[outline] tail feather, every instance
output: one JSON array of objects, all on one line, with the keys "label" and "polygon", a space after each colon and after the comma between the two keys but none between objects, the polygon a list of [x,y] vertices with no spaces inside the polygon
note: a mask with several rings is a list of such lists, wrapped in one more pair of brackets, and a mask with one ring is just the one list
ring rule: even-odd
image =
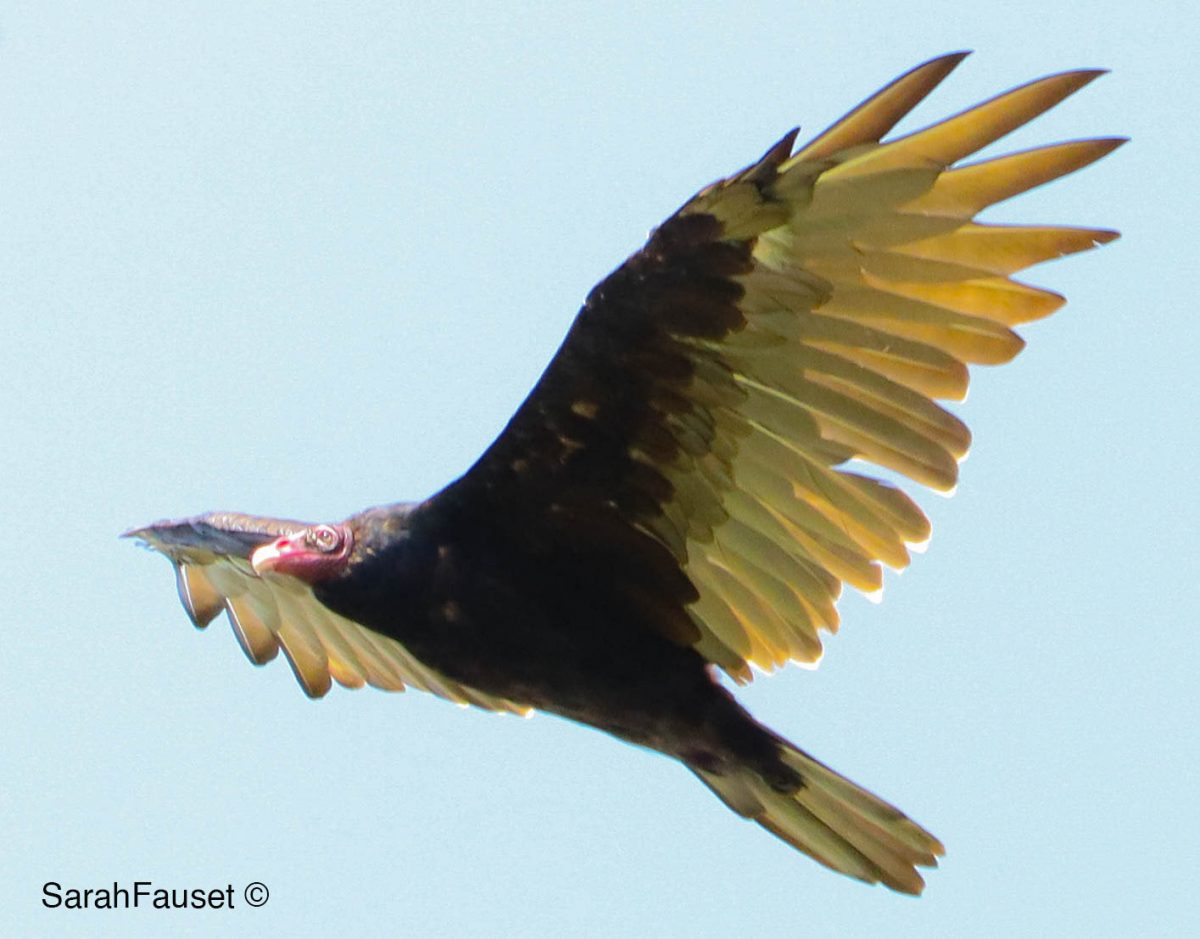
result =
[{"label": "tail feather", "polygon": [[736,813],[752,820],[792,846],[830,868],[868,883],[882,883],[894,890],[914,895],[920,893],[925,885],[917,867],[937,867],[937,859],[945,850],[937,839],[895,808],[791,745],[781,741],[781,760],[801,777],[803,784],[792,792],[779,791],[749,765],[719,774],[692,766],[693,772]]}]

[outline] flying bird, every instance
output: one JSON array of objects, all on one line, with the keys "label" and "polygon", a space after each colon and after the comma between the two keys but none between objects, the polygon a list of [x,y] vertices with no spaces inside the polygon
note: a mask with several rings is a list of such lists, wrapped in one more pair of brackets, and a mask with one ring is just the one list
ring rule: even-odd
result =
[{"label": "flying bird", "polygon": [[424,501],[373,507],[341,521],[318,524],[221,512],[152,524],[126,532],[171,559],[183,605],[197,628],[225,612],[247,657],[262,665],[282,651],[307,695],[321,697],[336,683],[400,691],[410,686],[482,709],[560,714],[679,760],[733,810],[835,871],[915,895],[925,886],[918,868],[936,866],[943,844],[915,821],[754,720],[718,678],[718,669],[739,685],[789,662],[817,663],[823,630],[836,631],[842,585],[873,593],[882,585],[882,564],[900,570],[931,531],[926,516],[904,490],[873,475],[875,466],[936,490],[951,490],[971,439],[966,425],[936,401],[965,398],[969,364],[1004,364],[1024,347],[1013,327],[1051,314],[1064,298],[1010,278],[1031,265],[1111,241],[1117,232],[1093,228],[984,224],[972,219],[986,207],[1079,169],[1117,148],[1123,138],[1078,139],[963,165],[962,160],[1046,111],[1102,73],[1069,71],[1026,84],[922,130],[882,140],[965,57],[964,52],[935,59],[906,73],[797,150],[793,130],[750,166],[701,190],[652,233],[644,246],[591,291],[549,367],[499,436],[462,476]]}]

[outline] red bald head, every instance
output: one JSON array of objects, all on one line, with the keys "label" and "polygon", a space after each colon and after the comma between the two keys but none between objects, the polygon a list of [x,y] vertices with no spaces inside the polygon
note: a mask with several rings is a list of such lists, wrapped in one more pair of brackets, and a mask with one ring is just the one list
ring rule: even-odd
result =
[{"label": "red bald head", "polygon": [[345,567],[353,546],[353,536],[348,526],[320,524],[283,536],[256,549],[250,558],[253,569],[260,575],[269,571],[292,576],[311,585],[334,577]]}]

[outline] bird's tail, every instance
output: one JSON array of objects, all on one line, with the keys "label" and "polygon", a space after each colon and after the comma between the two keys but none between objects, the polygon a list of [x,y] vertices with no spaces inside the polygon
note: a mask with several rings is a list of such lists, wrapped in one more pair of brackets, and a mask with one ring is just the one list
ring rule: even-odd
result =
[{"label": "bird's tail", "polygon": [[688,766],[730,808],[830,868],[869,883],[881,882],[894,890],[915,895],[921,892],[925,884],[916,867],[937,867],[937,857],[945,853],[941,842],[894,807],[782,739],[777,737],[781,762],[801,778],[801,786],[782,790],[748,764],[718,773]]}]

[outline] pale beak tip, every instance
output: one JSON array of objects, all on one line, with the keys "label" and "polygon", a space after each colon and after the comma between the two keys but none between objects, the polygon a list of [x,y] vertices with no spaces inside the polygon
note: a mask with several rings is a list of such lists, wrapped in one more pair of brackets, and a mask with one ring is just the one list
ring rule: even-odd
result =
[{"label": "pale beak tip", "polygon": [[250,558],[251,567],[257,575],[273,570],[279,561],[281,554],[276,542],[271,542],[254,550]]}]

